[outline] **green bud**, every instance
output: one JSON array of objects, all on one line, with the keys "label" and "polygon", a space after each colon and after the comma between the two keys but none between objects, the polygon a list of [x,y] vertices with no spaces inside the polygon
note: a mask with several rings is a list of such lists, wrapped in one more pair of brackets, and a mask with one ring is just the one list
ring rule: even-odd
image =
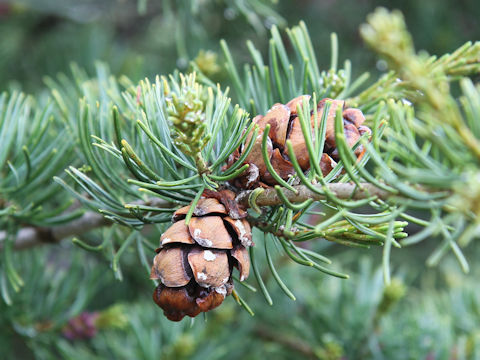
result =
[{"label": "green bud", "polygon": [[128,323],[128,319],[125,314],[126,312],[125,307],[121,304],[116,304],[99,313],[95,321],[96,328],[117,328],[122,329],[127,327]]},{"label": "green bud", "polygon": [[404,18],[401,12],[397,11],[389,11],[384,8],[379,8],[372,14],[367,17],[368,24],[363,24],[360,28],[360,32],[366,43],[387,58],[388,62],[401,63],[405,59],[414,56],[414,50],[412,38],[407,29]]},{"label": "green bud", "polygon": [[323,71],[321,74],[321,83],[324,88],[330,88],[330,96],[334,98],[343,91],[344,87],[345,89],[346,79],[345,72],[342,70],[336,72],[332,69],[327,72]]},{"label": "green bud", "polygon": [[202,73],[210,77],[220,72],[221,68],[217,62],[217,57],[218,57],[216,53],[212,51],[208,51],[200,50],[197,56],[194,60],[194,64],[195,63]]},{"label": "green bud", "polygon": [[480,172],[476,172],[472,170],[464,173],[461,180],[453,186],[454,194],[450,198],[449,205],[452,206],[453,211],[460,211],[466,214],[480,214]]},{"label": "green bud", "polygon": [[403,282],[399,279],[394,278],[389,284],[385,286],[380,303],[379,303],[377,311],[379,315],[386,314],[397,302],[403,298],[406,292],[406,288]]}]

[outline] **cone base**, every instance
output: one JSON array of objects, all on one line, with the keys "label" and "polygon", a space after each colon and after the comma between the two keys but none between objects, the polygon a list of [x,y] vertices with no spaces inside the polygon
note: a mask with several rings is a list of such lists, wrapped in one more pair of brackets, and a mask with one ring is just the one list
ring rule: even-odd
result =
[{"label": "cone base", "polygon": [[186,316],[195,317],[201,312],[207,312],[217,307],[222,303],[226,296],[230,295],[233,289],[233,284],[231,280],[220,290],[213,288],[204,288],[194,282],[192,282],[185,286],[173,288],[160,284],[155,288],[153,295],[154,302],[164,311],[164,315],[171,321],[180,321]]}]

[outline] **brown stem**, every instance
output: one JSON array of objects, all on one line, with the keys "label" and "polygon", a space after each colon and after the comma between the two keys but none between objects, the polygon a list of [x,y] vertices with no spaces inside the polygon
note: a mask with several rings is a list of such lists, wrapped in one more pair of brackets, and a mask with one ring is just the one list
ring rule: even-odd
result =
[{"label": "brown stem", "polygon": [[[110,225],[112,222],[99,213],[87,212],[79,218],[67,224],[48,228],[49,227],[26,227],[22,228],[18,231],[14,246],[14,248],[20,250],[30,248],[37,245],[52,243],[56,243],[67,237],[81,234],[100,227]],[[6,233],[2,231],[0,234],[0,242],[2,242],[6,236]]]},{"label": "brown stem", "polygon": [[[14,247],[16,249],[26,249],[38,245],[49,243],[56,243],[67,237],[79,235],[94,229],[113,224],[101,214],[94,212],[87,212],[79,218],[67,224],[51,227],[37,227],[33,226],[21,228],[18,232]],[[329,190],[337,197],[341,199],[363,199],[374,195],[381,199],[385,199],[388,193],[378,188],[371,184],[365,183],[359,189],[355,184],[347,183],[333,183],[328,185]],[[323,200],[325,197],[314,192],[302,185],[294,186],[298,193],[285,189],[283,189],[285,195],[291,203],[299,203],[311,198],[314,200]],[[283,203],[278,196],[276,190],[272,188],[267,188],[256,200],[256,204],[261,207],[279,205]],[[237,197],[237,202],[245,207],[249,207],[248,198],[252,191],[243,191]],[[146,202],[138,203],[162,207],[169,206],[163,200],[153,199]],[[6,237],[6,231],[0,231],[0,250],[2,247],[2,243]]]},{"label": "brown stem", "polygon": [[[98,228],[111,225],[113,222],[106,218],[102,214],[92,211],[88,211],[78,218],[66,224],[49,227],[29,226],[21,228],[17,233],[14,249],[21,250],[30,248],[39,245],[57,243],[63,239],[72,236],[79,235]],[[164,207],[173,205],[161,199],[151,199],[147,201],[142,201],[132,202],[132,204],[141,205]],[[7,231],[0,231],[0,251],[3,247],[3,241],[5,241],[7,235]],[[77,206],[70,208],[74,210]]]},{"label": "brown stem", "polygon": [[[328,188],[338,199],[350,199],[355,200],[364,199],[372,196],[376,196],[381,199],[386,199],[389,193],[369,183],[362,183],[360,189],[354,183],[332,183],[328,184]],[[293,186],[297,191],[297,193],[287,189],[283,189],[283,192],[288,200],[293,203],[300,203],[308,199],[319,200],[324,200],[325,196],[312,191],[303,185]],[[274,188],[267,188],[264,192],[259,195],[256,200],[256,204],[261,207],[264,206],[272,206],[282,204],[281,200]],[[245,207],[249,207],[248,199],[252,191],[244,191],[237,196],[237,202]],[[317,185],[318,189],[322,189],[322,185]]]}]

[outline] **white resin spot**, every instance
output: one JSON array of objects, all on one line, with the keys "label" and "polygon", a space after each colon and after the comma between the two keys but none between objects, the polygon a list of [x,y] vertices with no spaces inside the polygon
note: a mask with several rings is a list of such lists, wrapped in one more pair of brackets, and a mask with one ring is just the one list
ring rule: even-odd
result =
[{"label": "white resin spot", "polygon": [[217,293],[223,295],[225,297],[226,297],[227,291],[225,286],[224,285],[219,287],[214,288]]},{"label": "white resin spot", "polygon": [[206,211],[202,208],[196,207],[194,211],[194,215],[198,216],[202,216],[206,214]]},{"label": "white resin spot", "polygon": [[196,242],[200,245],[204,247],[211,247],[213,243],[212,242],[211,240],[202,238],[201,235],[201,230],[199,229],[195,229],[194,232],[193,236]]},{"label": "white resin spot", "polygon": [[277,104],[279,105],[275,105],[271,107],[272,108],[268,110],[267,113],[268,113],[278,108],[283,106],[283,104]]},{"label": "white resin spot", "polygon": [[204,247],[212,247],[212,241],[211,241],[207,239],[199,238],[195,238],[195,241],[200,245]]},{"label": "white resin spot", "polygon": [[248,239],[246,229],[244,225],[241,220],[237,220],[236,219],[235,224],[237,228],[240,232],[239,237],[240,242],[245,246],[251,246],[252,244],[251,240]]},{"label": "white resin spot", "polygon": [[197,272],[197,279],[200,280],[207,280],[207,275],[205,273],[201,272]]},{"label": "white resin spot", "polygon": [[214,261],[216,259],[216,255],[211,251],[209,250],[205,250],[203,254],[204,259],[207,261]]},{"label": "white resin spot", "polygon": [[250,164],[248,171],[247,182],[247,187],[258,179],[259,175],[259,171],[258,167],[254,164]]},{"label": "white resin spot", "polygon": [[246,240],[247,240],[246,235],[246,230],[244,226],[242,221],[238,220],[236,220],[235,224],[239,230],[240,232],[239,237],[242,242]]}]

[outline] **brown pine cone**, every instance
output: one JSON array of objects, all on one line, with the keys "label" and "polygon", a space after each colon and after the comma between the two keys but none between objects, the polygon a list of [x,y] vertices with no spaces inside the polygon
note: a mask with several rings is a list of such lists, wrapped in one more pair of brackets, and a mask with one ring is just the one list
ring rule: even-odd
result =
[{"label": "brown pine cone", "polygon": [[167,318],[174,321],[179,321],[186,315],[193,317],[197,316],[200,312],[206,312],[213,309],[221,304],[226,296],[230,295],[233,289],[232,273],[233,267],[238,268],[241,282],[249,276],[250,262],[247,247],[253,245],[250,225],[246,219],[234,219],[228,215],[227,209],[216,198],[201,198],[196,207],[188,226],[184,222],[190,206],[183,207],[175,212],[173,216],[173,225],[162,234],[160,241],[160,246],[155,257],[151,272],[151,279],[157,279],[161,282],[154,291],[153,298],[157,305],[162,308]]},{"label": "brown pine cone", "polygon": [[[273,167],[282,179],[286,180],[289,176],[295,173],[293,166],[289,158],[285,144],[288,139],[292,142],[293,147],[298,163],[304,172],[310,168],[310,161],[308,152],[297,112],[297,105],[302,105],[304,97],[309,101],[310,95],[302,95],[289,101],[286,105],[280,104],[274,104],[265,116],[258,115],[252,121],[259,126],[259,131],[251,151],[243,162],[250,165],[249,169],[233,181],[233,185],[240,188],[253,188],[259,186],[276,185],[276,181],[268,171],[262,156],[262,139],[264,130],[267,124],[271,124],[267,143],[267,151]],[[371,133],[370,129],[363,125],[365,118],[361,110],[353,108],[344,109],[345,104],[344,100],[334,100],[325,98],[319,102],[317,108],[318,125],[320,124],[326,100],[332,101],[327,117],[325,146],[324,151],[320,159],[320,166],[324,177],[335,167],[338,160],[338,153],[336,146],[334,125],[337,108],[342,106],[343,112],[344,131],[347,143],[351,148],[359,140],[360,136],[366,132]],[[231,166],[241,155],[243,147],[239,147],[229,158],[227,168]],[[362,158],[364,151],[363,146],[359,145],[355,150],[356,158]],[[312,129],[316,126],[313,111],[311,111],[311,125]],[[253,133],[247,135],[245,144],[249,144]]]}]

